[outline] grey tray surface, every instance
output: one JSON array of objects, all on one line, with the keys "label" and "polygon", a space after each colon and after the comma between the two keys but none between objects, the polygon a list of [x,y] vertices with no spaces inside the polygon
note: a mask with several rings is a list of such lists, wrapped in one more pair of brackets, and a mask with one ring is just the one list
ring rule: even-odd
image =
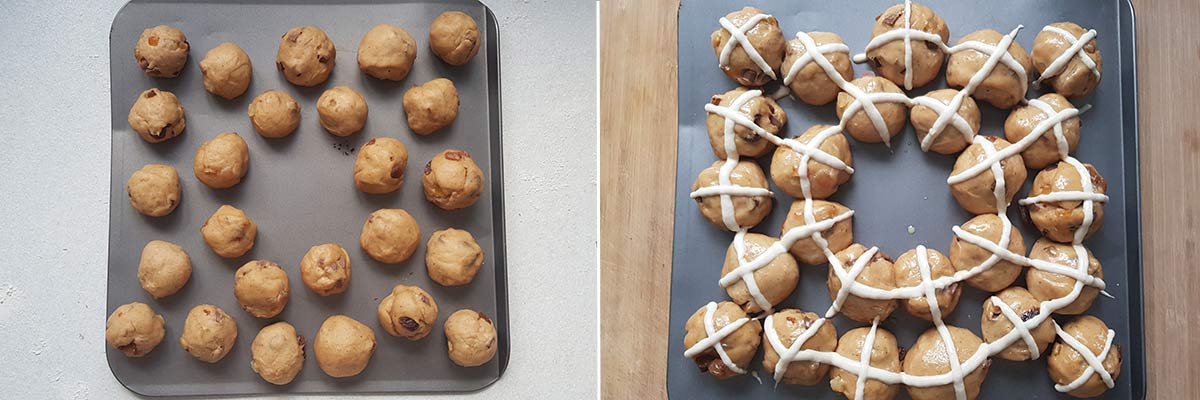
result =
[{"label": "grey tray surface", "polygon": [[[679,12],[679,132],[667,382],[668,396],[677,399],[732,398],[842,398],[831,391],[826,380],[816,386],[774,385],[769,373],[761,367],[761,348],[751,367],[763,381],[747,375],[720,382],[698,371],[694,363],[683,356],[684,325],[689,316],[709,301],[725,301],[728,297],[718,284],[722,261],[734,234],[714,228],[699,213],[688,193],[699,172],[717,161],[707,140],[703,105],[713,96],[737,86],[719,70],[709,39],[720,17],[745,5],[755,6],[776,17],[789,40],[799,31],[827,31],[839,34],[854,53],[862,52],[869,40],[874,17],[898,0],[871,0],[849,3],[750,0],[740,3],[709,1],[683,2]],[[1132,6],[1125,0],[1094,2],[1020,0],[1011,2],[970,2],[924,1],[948,23],[952,43],[971,31],[988,28],[1006,33],[1020,23],[1026,26],[1015,40],[1028,50],[1041,27],[1055,21],[1071,21],[1096,29],[1105,67],[1102,82],[1094,94],[1073,103],[1093,105],[1082,117],[1083,135],[1075,158],[1094,165],[1109,184],[1102,229],[1084,244],[1102,261],[1107,289],[1116,299],[1098,298],[1087,314],[1098,316],[1114,330],[1125,359],[1115,388],[1106,392],[1104,398],[1125,399],[1144,397],[1140,239],[1134,49]],[[856,174],[831,198],[853,209],[855,242],[876,246],[893,257],[920,244],[947,253],[952,236],[951,227],[972,217],[955,203],[945,182],[956,157],[921,152],[910,124],[892,142],[891,150],[880,144],[866,144],[851,140]],[[1066,398],[1054,390],[1043,361],[1015,362],[994,358],[980,398]],[[826,285],[827,265],[801,268],[799,288],[781,307],[823,312],[831,303]],[[794,137],[814,124],[836,124],[834,106],[813,107],[789,98],[779,100],[789,117],[783,134]],[[980,333],[979,314],[988,294],[968,287],[947,323]],[[901,347],[909,347],[931,324],[898,310],[880,325],[896,334]],[[750,231],[777,237],[792,199],[772,184],[776,201],[772,215]],[[1008,112],[982,104],[982,134],[1000,136]],[[1012,206],[1009,215],[1030,245],[1040,235]],[[832,320],[840,333],[862,325],[839,315]],[[937,81],[908,93],[915,96],[944,86],[944,69]],[[1025,196],[1036,171],[1031,172],[1018,198]],[[855,65],[856,77],[871,69],[865,65]],[[771,157],[767,155],[758,160],[766,172]],[[1041,95],[1031,87],[1029,97]]]},{"label": "grey tray surface", "polygon": [[[501,150],[498,35],[495,17],[479,1],[356,1],[335,5],[312,1],[197,2],[134,0],[117,13],[110,36],[112,107],[112,149],[107,312],[133,300],[146,303],[166,318],[166,338],[152,353],[142,358],[128,358],[105,346],[113,375],[131,391],[144,395],[217,395],[290,393],[469,391],[484,388],[501,377],[507,365],[509,352]],[[317,367],[310,343],[323,319],[343,313],[373,328],[378,344],[367,370],[353,378],[330,378]],[[425,162],[447,147],[468,151],[486,175],[485,194],[472,208],[447,212],[424,200],[420,179]],[[310,89],[285,82],[273,63],[281,35],[297,25],[315,25],[326,31],[337,47],[336,69],[325,84]],[[428,279],[424,264],[425,243],[433,232],[450,226],[471,232],[485,252],[484,266],[472,284],[454,289],[440,286]],[[250,344],[260,328],[276,321],[291,322],[309,341],[304,369],[290,385],[276,386],[263,381],[250,368]],[[418,41],[418,57],[410,75],[402,82],[380,81],[358,71],[355,52],[364,32],[380,22],[405,27]],[[277,261],[289,274],[291,294],[287,308],[275,319],[255,319],[240,308],[233,295],[233,271],[254,258]],[[408,261],[395,265],[379,264],[362,251],[357,239],[368,213],[381,208],[404,208],[421,226],[420,248]],[[430,292],[440,307],[434,332],[418,342],[390,336],[378,325],[376,307],[396,284],[416,285]],[[448,359],[442,324],[451,313],[467,307],[494,317],[499,335],[499,353],[491,362],[476,368],[459,368]],[[357,149],[373,137],[395,137],[410,151],[405,182],[399,191],[384,195],[367,195],[354,188],[352,172]],[[231,352],[217,364],[195,361],[180,347],[179,339],[187,312],[202,302],[218,305],[237,320],[239,335]],[[460,113],[452,126],[425,138],[408,130],[400,100],[409,87],[440,77],[452,79],[460,94]],[[194,179],[191,166],[198,145],[224,131],[238,131],[250,147],[250,170],[243,181],[231,189],[213,190]],[[143,245],[156,238],[182,245],[194,263],[191,281],[178,294],[156,301],[141,289],[135,275]],[[125,118],[137,94],[153,86],[176,93],[186,109],[187,127],[183,135],[160,144],[146,144],[129,128]],[[167,217],[145,218],[130,207],[123,187],[132,172],[149,163],[170,164],[179,170],[183,191],[181,205]],[[192,48],[184,73],[173,79],[151,78],[139,70],[131,53],[142,29],[165,23],[184,30]],[[254,73],[248,92],[231,101],[206,93],[197,64],[207,51],[225,40],[239,44],[251,57]],[[428,48],[428,26],[439,13],[453,9],[474,17],[483,34],[482,49],[469,64],[455,68],[440,61]],[[310,246],[332,242],[345,247],[353,262],[350,288],[342,294],[323,298],[303,286],[297,264]],[[243,209],[259,226],[255,247],[243,257],[226,260],[215,255],[200,238],[199,228],[222,203]],[[325,89],[345,84],[365,95],[370,114],[364,131],[344,139],[326,133],[319,125],[314,103]],[[267,89],[283,90],[297,99],[303,111],[299,130],[284,139],[264,139],[253,131],[246,114],[249,101]]]}]

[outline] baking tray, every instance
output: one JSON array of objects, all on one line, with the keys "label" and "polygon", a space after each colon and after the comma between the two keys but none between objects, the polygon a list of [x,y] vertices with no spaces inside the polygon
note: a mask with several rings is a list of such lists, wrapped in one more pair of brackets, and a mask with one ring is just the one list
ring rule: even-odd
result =
[{"label": "baking tray", "polygon": [[[694,363],[683,356],[684,322],[706,302],[729,298],[718,284],[723,257],[734,234],[714,228],[699,213],[688,193],[699,172],[716,161],[706,137],[704,104],[714,95],[737,86],[718,69],[709,38],[719,18],[748,4],[775,16],[789,41],[797,31],[828,31],[840,34],[854,54],[862,52],[869,40],[874,17],[899,0],[871,0],[842,4],[812,0],[792,1],[749,0],[741,3],[687,0],[679,9],[679,135],[667,381],[668,396],[678,399],[731,398],[842,398],[830,390],[827,379],[812,387],[774,384],[769,373],[761,368],[761,349],[751,365],[763,383],[748,375],[721,382],[697,371]],[[1142,307],[1133,6],[1126,0],[1082,3],[1068,0],[992,2],[958,2],[923,0],[949,24],[952,43],[971,31],[988,28],[1006,33],[1018,24],[1025,26],[1016,39],[1028,52],[1040,27],[1063,19],[1096,29],[1104,61],[1104,76],[1096,93],[1072,103],[1094,107],[1082,117],[1083,135],[1075,158],[1094,165],[1108,182],[1106,217],[1101,230],[1085,243],[1103,265],[1108,290],[1116,299],[1098,298],[1087,314],[1098,316],[1114,330],[1125,360],[1115,388],[1105,393],[1105,398],[1143,398],[1145,394]],[[831,199],[855,210],[855,242],[878,246],[893,258],[921,243],[947,254],[952,235],[950,227],[972,217],[955,203],[945,183],[956,157],[921,152],[910,124],[893,139],[891,151],[881,144],[864,144],[850,139],[856,173]],[[1065,398],[1054,390],[1043,361],[1011,362],[995,357],[979,398]],[[801,267],[799,288],[780,306],[822,313],[831,304],[826,286],[827,265]],[[789,98],[779,100],[789,117],[783,135],[795,136],[814,124],[837,124],[833,105],[813,107]],[[979,314],[987,293],[968,287],[947,323],[980,333]],[[909,347],[931,324],[899,310],[880,325],[896,334],[901,347]],[[772,184],[776,200],[772,214],[751,231],[776,237],[792,199]],[[1008,112],[981,103],[982,134],[1003,136],[1002,127]],[[1017,207],[1010,207],[1009,215],[1030,245],[1040,235],[1017,215]],[[841,316],[832,319],[841,334],[860,324]],[[944,87],[944,68],[937,81],[909,93],[918,94]],[[855,64],[856,78],[871,69],[866,64]],[[1018,198],[1024,198],[1034,175],[1032,171]],[[758,159],[766,172],[770,159],[768,155]],[[910,224],[917,230],[914,235],[906,232]],[[1041,95],[1031,88],[1028,97]]]},{"label": "baking tray", "polygon": [[[166,337],[161,345],[145,358],[131,359],[106,346],[106,353],[113,375],[131,391],[144,395],[471,391],[486,387],[503,375],[509,356],[502,173],[499,48],[496,17],[479,1],[357,1],[335,5],[303,0],[259,0],[250,3],[134,0],[117,13],[110,35],[112,94],[112,148],[107,313],[132,300],[147,303],[166,318]],[[367,369],[357,377],[338,379],[327,377],[317,366],[309,344],[304,369],[291,384],[279,387],[265,382],[250,369],[250,345],[259,328],[276,321],[289,321],[310,343],[322,321],[331,314],[346,314],[372,328],[379,343]],[[420,179],[424,164],[445,147],[468,150],[486,176],[485,193],[473,207],[447,213],[424,200]],[[296,25],[319,25],[338,47],[336,69],[324,85],[305,89],[286,82],[273,65],[281,34]],[[424,265],[425,244],[432,232],[451,226],[472,232],[485,253],[484,266],[472,284],[456,288],[444,288],[428,279]],[[418,55],[411,74],[402,82],[376,80],[357,70],[356,48],[366,30],[382,22],[404,27],[418,40]],[[241,310],[232,293],[233,271],[252,259],[272,259],[288,271],[292,296],[281,316],[258,320]],[[422,228],[420,248],[408,261],[394,266],[375,262],[360,247],[357,240],[368,213],[380,208],[403,208],[413,215]],[[418,343],[390,336],[379,326],[375,308],[395,284],[417,285],[430,292],[439,305],[439,319],[434,332]],[[456,367],[447,357],[442,322],[458,308],[478,309],[496,320],[500,350],[494,360],[477,368]],[[406,181],[399,191],[384,195],[367,195],[354,188],[352,173],[357,148],[374,136],[399,138],[409,150]],[[215,304],[237,319],[238,341],[229,354],[217,364],[200,363],[181,349],[179,339],[187,311],[201,302]],[[429,137],[416,136],[407,127],[400,102],[406,89],[437,77],[452,79],[460,92],[460,113],[453,125]],[[249,173],[239,185],[225,190],[211,190],[193,178],[191,164],[198,145],[223,131],[239,131],[251,152]],[[143,245],[154,238],[183,245],[193,262],[193,276],[181,293],[156,301],[140,288],[135,272]],[[136,95],[153,86],[176,93],[186,109],[187,127],[183,135],[161,144],[145,144],[128,126],[125,119]],[[181,205],[168,217],[145,218],[130,207],[123,187],[131,173],[146,163],[165,163],[179,169],[183,193]],[[170,24],[185,31],[192,48],[184,73],[173,79],[151,78],[139,70],[132,56],[133,46],[144,27]],[[229,102],[205,92],[197,64],[207,51],[223,41],[237,42],[252,59],[254,74],[247,93]],[[439,13],[450,10],[464,11],[477,21],[484,37],[479,54],[468,64],[457,68],[440,62],[428,48],[428,26]],[[202,223],[225,202],[242,209],[260,226],[255,247],[240,259],[222,259],[209,250],[198,233]],[[352,284],[344,294],[322,298],[304,287],[297,264],[310,246],[328,242],[340,243],[352,258]],[[330,136],[319,125],[314,103],[323,91],[336,85],[347,85],[364,94],[370,110],[365,130],[348,138]],[[249,101],[268,88],[290,93],[303,108],[300,129],[287,138],[267,140],[254,133],[246,114]]]}]

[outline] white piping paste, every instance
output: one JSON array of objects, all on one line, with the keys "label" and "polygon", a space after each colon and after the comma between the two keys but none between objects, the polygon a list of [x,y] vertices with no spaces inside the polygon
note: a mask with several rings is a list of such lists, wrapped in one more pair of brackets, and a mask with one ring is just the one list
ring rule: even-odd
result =
[{"label": "white piping paste", "polygon": [[1001,310],[1001,314],[1013,324],[1013,329],[1019,332],[1021,338],[1024,342],[1030,353],[1030,359],[1035,360],[1039,358],[1040,352],[1035,339],[1030,332],[1030,328],[1023,324],[1020,316],[1006,303],[996,296],[992,296],[989,300],[995,306]]},{"label": "white piping paste", "polygon": [[717,302],[710,302],[706,305],[704,319],[704,326],[706,333],[706,337],[685,351],[684,355],[688,358],[693,358],[703,352],[710,348],[714,349],[725,365],[732,371],[738,374],[745,374],[746,371],[737,366],[728,356],[721,341],[745,324],[749,322],[750,318],[741,318],[730,323],[724,327],[719,331],[715,329],[714,318],[714,314],[717,309]]},{"label": "white piping paste", "polygon": [[[868,371],[872,368],[870,364],[874,344],[878,325],[878,317],[872,323],[872,325],[867,335],[864,339],[863,347],[860,352],[860,360],[861,370]],[[868,374],[861,374],[857,377],[855,394],[854,399],[864,399],[865,385],[868,378]]]},{"label": "white piping paste", "polygon": [[1113,378],[1103,366],[1102,360],[1107,357],[1112,347],[1115,336],[1115,332],[1109,328],[1106,337],[1106,343],[1099,356],[1094,355],[1089,348],[1064,331],[1055,323],[1056,334],[1069,346],[1081,355],[1088,365],[1078,378],[1066,385],[1055,384],[1055,389],[1060,392],[1069,392],[1079,388],[1094,374],[1099,374],[1102,380],[1108,388],[1112,389],[1115,385]]},{"label": "white piping paste", "polygon": [[1085,51],[1083,51],[1083,47],[1097,36],[1097,32],[1093,29],[1089,30],[1077,38],[1071,33],[1065,30],[1051,25],[1047,25],[1041,30],[1044,32],[1052,32],[1061,36],[1067,42],[1072,44],[1050,64],[1034,82],[1035,87],[1041,83],[1045,79],[1057,76],[1072,58],[1078,58],[1091,72],[1098,79],[1100,75],[1097,65]]},{"label": "white piping paste", "polygon": [[780,338],[773,325],[773,315],[768,315],[765,320],[764,327],[766,333],[767,341],[779,356],[779,360],[774,367],[773,372],[773,377],[776,382],[776,387],[782,379],[786,371],[789,364],[795,361],[795,358],[800,351],[800,347],[815,335],[820,327],[825,323],[826,319],[820,318],[811,323],[809,327],[803,331],[800,335],[795,338],[791,346],[785,347]]},{"label": "white piping paste", "polygon": [[772,193],[764,188],[749,188],[731,184],[731,175],[740,159],[736,146],[734,130],[735,124],[750,128],[755,134],[772,136],[752,120],[741,114],[738,110],[746,103],[752,99],[761,95],[761,90],[750,90],[741,94],[728,106],[719,106],[709,103],[704,107],[707,112],[716,114],[725,118],[723,139],[724,149],[727,157],[718,174],[718,185],[700,188],[690,194],[691,198],[719,195],[721,208],[722,222],[728,230],[736,232],[743,229],[736,221],[732,196],[772,196]]},{"label": "white piping paste", "polygon": [[[951,371],[950,371],[957,400],[966,400],[966,393],[964,381],[966,375],[959,361],[953,338],[951,334],[943,321],[935,290],[930,286],[926,286],[925,297],[931,315],[931,319],[942,339],[942,343]],[[923,245],[918,245],[916,249],[916,256],[922,281],[928,281],[932,280],[927,251]]]},{"label": "white piping paste", "polygon": [[742,47],[744,51],[755,63],[759,68],[773,80],[777,77],[773,70],[745,35],[746,32],[752,29],[762,20],[771,17],[768,15],[759,13],[753,16],[745,23],[739,27],[734,25],[731,21],[724,17],[719,20],[720,26],[730,33],[731,37],[725,44],[719,57],[719,67],[723,70],[727,70],[729,57],[733,50],[735,45]]}]

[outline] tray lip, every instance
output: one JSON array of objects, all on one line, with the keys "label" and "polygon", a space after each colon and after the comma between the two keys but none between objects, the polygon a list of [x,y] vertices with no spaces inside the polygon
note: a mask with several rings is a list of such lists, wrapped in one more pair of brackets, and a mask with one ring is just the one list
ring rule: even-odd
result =
[{"label": "tray lip", "polygon": [[[488,68],[488,88],[496,93],[494,102],[489,105],[492,117],[489,122],[489,130],[495,134],[489,134],[489,151],[492,164],[493,238],[496,299],[497,321],[504,321],[496,328],[501,347],[497,355],[499,366],[498,375],[478,387],[455,390],[393,391],[368,391],[352,392],[359,394],[413,394],[468,393],[480,392],[492,386],[505,375],[510,359],[511,344],[507,286],[507,248],[503,183],[502,114],[502,95],[500,75],[500,47],[498,19],[492,9],[481,0],[465,0],[466,3],[475,3],[484,8],[489,46],[486,53],[487,62],[495,68]],[[108,351],[108,343],[104,342],[106,364],[109,371],[120,385],[130,392],[140,397],[157,398],[196,396],[195,394],[154,394],[142,392],[125,383],[113,368],[113,352]],[[117,21],[130,5],[137,3],[168,2],[184,2],[189,0],[126,0],[114,15],[109,28],[109,50],[113,48],[112,35]],[[336,392],[296,392],[286,391],[271,393],[236,393],[199,395],[219,398],[250,395],[255,396],[270,396],[283,394],[320,395]],[[115,217],[115,207],[109,205],[109,235],[105,253],[111,260],[112,252],[112,222]],[[366,4],[394,4],[412,2],[404,0],[356,0]],[[106,258],[105,301],[104,318],[112,304],[108,304],[108,263]],[[109,172],[112,170],[117,144],[115,140],[110,140]],[[117,64],[110,61],[109,77],[110,105],[113,108],[111,84]],[[233,0],[190,0],[218,4],[239,3]],[[281,4],[287,2],[280,0],[259,0],[264,3]],[[110,176],[108,197],[111,201],[113,188]],[[112,114],[110,109],[109,130],[113,127]]]}]

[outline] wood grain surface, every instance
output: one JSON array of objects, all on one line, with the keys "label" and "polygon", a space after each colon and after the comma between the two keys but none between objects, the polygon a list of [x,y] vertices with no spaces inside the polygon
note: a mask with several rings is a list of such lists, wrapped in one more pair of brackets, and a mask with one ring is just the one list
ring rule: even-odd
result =
[{"label": "wood grain surface", "polygon": [[[600,83],[601,125],[601,390],[603,399],[665,399],[665,383],[673,214],[673,192],[677,127],[677,1],[602,0],[601,5]],[[1200,271],[1193,271],[1200,259],[1200,126],[1194,118],[1200,117],[1200,79],[1194,71],[1200,60],[1200,0],[1134,0],[1136,20],[1142,201],[1143,265],[1148,398],[1194,398],[1200,391],[1200,340]]]}]

